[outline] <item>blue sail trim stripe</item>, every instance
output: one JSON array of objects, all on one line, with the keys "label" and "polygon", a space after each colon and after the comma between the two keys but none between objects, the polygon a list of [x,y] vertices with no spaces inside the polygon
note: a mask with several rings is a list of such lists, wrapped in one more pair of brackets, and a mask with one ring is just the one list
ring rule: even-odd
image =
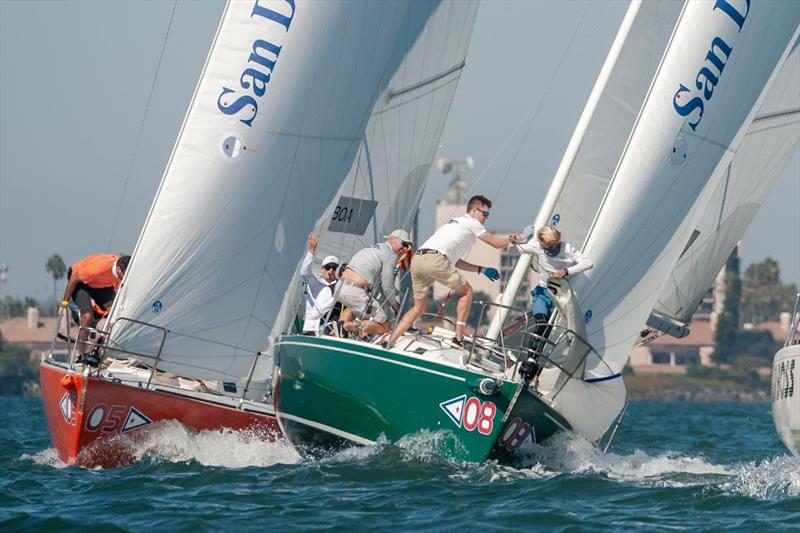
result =
[{"label": "blue sail trim stripe", "polygon": [[589,383],[593,383],[611,380],[614,379],[619,378],[621,377],[621,373],[617,373],[612,375],[603,377],[584,380],[584,382]]}]

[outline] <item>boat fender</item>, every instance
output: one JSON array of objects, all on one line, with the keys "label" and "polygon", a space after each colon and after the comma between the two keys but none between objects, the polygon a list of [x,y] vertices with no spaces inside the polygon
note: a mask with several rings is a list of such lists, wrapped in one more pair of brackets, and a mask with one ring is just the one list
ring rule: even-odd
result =
[{"label": "boat fender", "polygon": [[77,389],[80,382],[80,377],[74,374],[67,374],[62,377],[60,381],[60,385],[64,388],[68,390]]}]

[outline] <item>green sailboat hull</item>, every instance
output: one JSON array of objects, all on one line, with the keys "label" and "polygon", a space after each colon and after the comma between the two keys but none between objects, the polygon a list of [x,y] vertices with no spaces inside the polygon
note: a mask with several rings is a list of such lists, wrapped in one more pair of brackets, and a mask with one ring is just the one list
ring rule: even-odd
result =
[{"label": "green sailboat hull", "polygon": [[[288,439],[303,452],[334,449],[355,444],[371,444],[382,438],[395,443],[405,437],[436,433],[434,452],[460,461],[496,460],[512,464],[529,442],[539,442],[556,433],[570,428],[566,420],[539,398],[519,383],[490,379],[483,373],[406,355],[363,343],[326,337],[283,336],[276,345],[273,398],[279,422]],[[480,389],[481,382],[488,379],[497,384],[493,393],[483,394]]]}]

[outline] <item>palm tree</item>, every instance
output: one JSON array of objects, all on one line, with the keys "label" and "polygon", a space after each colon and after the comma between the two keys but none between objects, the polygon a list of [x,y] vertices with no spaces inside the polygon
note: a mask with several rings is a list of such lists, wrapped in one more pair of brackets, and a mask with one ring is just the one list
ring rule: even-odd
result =
[{"label": "palm tree", "polygon": [[66,271],[66,267],[64,262],[60,255],[55,254],[49,258],[46,263],[46,270],[53,277],[54,299],[56,310],[58,307],[57,284],[58,280],[64,278]]}]

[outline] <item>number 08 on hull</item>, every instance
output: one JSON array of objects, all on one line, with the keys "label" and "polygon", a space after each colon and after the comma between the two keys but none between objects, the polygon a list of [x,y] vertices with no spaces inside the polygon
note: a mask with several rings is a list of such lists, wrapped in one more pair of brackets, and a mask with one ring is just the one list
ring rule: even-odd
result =
[{"label": "number 08 on hull", "polygon": [[[284,336],[278,343],[275,364],[274,401],[279,422],[288,439],[307,454],[355,445],[369,445],[383,438],[394,443],[405,437],[437,433],[430,441],[435,454],[462,461],[496,460],[512,464],[528,443],[537,442],[570,427],[566,420],[520,383],[490,378],[484,373],[396,350],[391,351],[354,341],[322,337]],[[492,385],[480,387],[487,379]]]}]

